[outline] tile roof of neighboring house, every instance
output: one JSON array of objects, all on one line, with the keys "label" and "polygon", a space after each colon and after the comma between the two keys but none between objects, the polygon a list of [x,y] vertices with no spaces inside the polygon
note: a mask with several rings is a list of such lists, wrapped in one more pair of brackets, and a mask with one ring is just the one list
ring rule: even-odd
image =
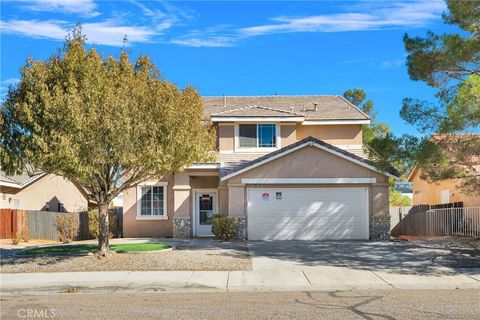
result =
[{"label": "tile roof of neighboring house", "polygon": [[19,189],[20,188],[36,180],[45,175],[45,173],[41,172],[35,173],[31,175],[24,173],[20,175],[8,175],[4,172],[0,170],[0,181],[18,185]]},{"label": "tile roof of neighboring house", "polygon": [[0,181],[11,183],[17,183],[17,182],[6,176],[4,176],[1,172],[0,174]]},{"label": "tile roof of neighboring house", "polygon": [[[246,161],[230,168],[225,170],[220,170],[220,177],[223,178],[241,170],[247,168],[256,164],[274,157],[287,151],[308,143],[311,142],[320,145],[354,160],[365,164],[372,167],[377,167],[376,164],[369,160],[354,154],[350,152],[327,143],[319,139],[310,136],[287,146],[267,154],[259,157],[250,161]],[[399,173],[394,167],[390,166],[384,170],[379,170],[382,171],[386,171],[387,173],[397,177],[399,176]]]},{"label": "tile roof of neighboring house", "polygon": [[[219,96],[203,97],[204,103],[204,117],[207,118],[213,115],[217,116],[226,115],[231,112],[230,116],[238,116],[238,112],[245,116],[278,116],[280,112],[287,112],[297,116],[305,116],[305,120],[367,120],[371,119],[367,115],[341,96],[336,95],[328,96],[322,96],[317,96]],[[248,114],[250,110],[253,114]],[[261,115],[255,114],[260,112]]]}]

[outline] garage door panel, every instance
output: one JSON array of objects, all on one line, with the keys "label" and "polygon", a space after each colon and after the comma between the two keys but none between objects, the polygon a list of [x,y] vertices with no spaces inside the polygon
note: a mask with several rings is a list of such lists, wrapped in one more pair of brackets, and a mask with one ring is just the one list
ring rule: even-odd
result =
[{"label": "garage door panel", "polygon": [[308,228],[309,226],[318,227],[323,225],[328,226],[324,228],[331,228],[330,220],[338,220],[336,223],[337,225],[345,227],[352,227],[356,225],[362,225],[362,219],[356,217],[340,216],[304,217],[269,217],[254,218],[251,223],[255,223],[256,227],[261,227],[262,225],[268,228],[272,226],[278,227],[295,228]]},{"label": "garage door panel", "polygon": [[[284,209],[282,212],[282,209],[265,209],[265,212],[262,212],[261,216],[255,216],[254,219],[267,219],[286,218],[290,218],[292,217],[300,219],[310,219],[323,218],[330,219],[348,217],[352,216],[352,212],[357,211],[360,216],[359,210],[355,210],[352,208],[348,208],[347,210],[329,211],[325,211],[321,209],[315,210],[316,211],[305,209],[299,207],[296,211],[292,210]],[[257,212],[258,212],[258,208],[251,208]]]},{"label": "garage door panel", "polygon": [[[368,219],[367,188],[324,188],[320,189],[308,188],[282,188],[278,189],[270,188],[248,189],[248,212],[249,238],[253,240],[315,240],[338,239],[368,239]],[[263,197],[266,193],[270,197]],[[280,193],[278,199],[276,193]]]}]

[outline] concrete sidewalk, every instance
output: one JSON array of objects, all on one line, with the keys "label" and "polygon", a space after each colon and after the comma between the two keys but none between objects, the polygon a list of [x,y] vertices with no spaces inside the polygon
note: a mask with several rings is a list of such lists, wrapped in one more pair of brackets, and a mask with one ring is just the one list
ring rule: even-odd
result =
[{"label": "concrete sidewalk", "polygon": [[445,275],[409,274],[352,269],[343,267],[318,267],[279,271],[268,270],[248,271],[180,271],[142,272],[83,272],[61,273],[31,273],[1,274],[1,293],[41,293],[64,292],[70,289],[75,288],[82,292],[109,291],[107,292],[126,291],[140,292],[145,291],[204,291],[209,290],[228,291],[320,291],[366,289],[455,289],[480,288],[480,268],[476,268],[449,270]]}]

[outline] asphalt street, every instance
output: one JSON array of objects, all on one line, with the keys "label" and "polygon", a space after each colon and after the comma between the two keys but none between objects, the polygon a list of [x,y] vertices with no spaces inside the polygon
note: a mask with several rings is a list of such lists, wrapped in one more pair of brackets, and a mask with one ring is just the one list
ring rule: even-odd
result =
[{"label": "asphalt street", "polygon": [[480,319],[480,290],[380,290],[358,291],[306,292],[238,292],[178,293],[156,292],[128,293],[70,293],[29,296],[2,295],[1,300],[1,319],[165,319],[289,319],[420,319]]}]

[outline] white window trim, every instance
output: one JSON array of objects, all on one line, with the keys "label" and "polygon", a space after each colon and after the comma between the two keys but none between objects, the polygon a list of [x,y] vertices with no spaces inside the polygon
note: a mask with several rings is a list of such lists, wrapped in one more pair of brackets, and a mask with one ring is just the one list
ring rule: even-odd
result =
[{"label": "white window trim", "polygon": [[[276,122],[263,123],[253,122],[243,122],[240,124],[255,124],[257,129],[257,147],[253,148],[244,147],[240,147],[239,131],[239,127],[240,123],[234,123],[234,142],[235,152],[258,153],[268,153],[277,150],[281,148],[281,128],[280,123]],[[275,125],[276,133],[276,147],[258,147],[258,124],[271,124]]]},{"label": "white window trim", "polygon": [[370,124],[372,120],[366,119],[362,120],[306,120],[302,122],[302,125],[339,125],[358,124]]},{"label": "white window trim", "polygon": [[367,184],[376,183],[377,178],[244,178],[240,181],[244,184]]},{"label": "white window trim", "polygon": [[449,189],[445,189],[447,190],[441,190],[440,195],[440,202],[441,204],[445,204],[450,203],[450,198],[451,194]]},{"label": "white window trim", "polygon": [[296,117],[241,117],[219,116],[211,116],[211,121],[219,123],[222,122],[231,122],[254,123],[263,123],[284,122],[303,122],[306,118],[302,116]]},{"label": "white window trim", "polygon": [[[139,184],[136,189],[137,195],[137,207],[136,220],[168,220],[167,205],[168,182],[144,182],[146,183]],[[154,186],[162,186],[164,190],[163,189],[164,194],[163,209],[163,215],[155,216],[141,216],[141,188],[144,187],[152,187]]]}]

